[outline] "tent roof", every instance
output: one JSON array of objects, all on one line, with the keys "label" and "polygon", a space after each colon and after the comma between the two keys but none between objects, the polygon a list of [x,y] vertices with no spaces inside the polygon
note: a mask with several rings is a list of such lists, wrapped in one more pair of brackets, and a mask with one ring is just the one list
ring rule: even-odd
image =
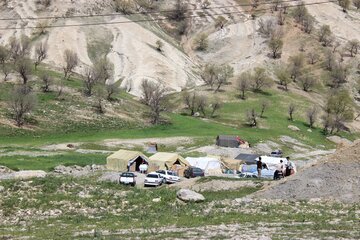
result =
[{"label": "tent roof", "polygon": [[187,160],[186,161],[183,157],[176,153],[159,152],[149,157],[150,161],[162,162],[167,165],[172,165],[178,160],[184,165],[188,166],[190,165]]},{"label": "tent roof", "polygon": [[246,154],[243,153],[239,154],[239,155],[235,157],[235,159],[240,160],[242,160],[246,162],[255,162],[256,160],[259,156],[260,155],[252,154]]},{"label": "tent roof", "polygon": [[233,140],[237,141],[237,137],[236,136],[224,135],[218,135],[217,138],[221,140]]},{"label": "tent roof", "polygon": [[148,160],[148,158],[142,153],[138,151],[120,150],[107,157],[109,158],[107,159],[114,159],[128,161],[132,160],[138,157],[142,157],[143,159]]}]

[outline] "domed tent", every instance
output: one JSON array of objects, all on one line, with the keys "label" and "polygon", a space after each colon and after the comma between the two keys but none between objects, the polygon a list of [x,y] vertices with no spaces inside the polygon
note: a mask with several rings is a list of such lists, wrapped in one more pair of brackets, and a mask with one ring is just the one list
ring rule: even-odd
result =
[{"label": "domed tent", "polygon": [[107,165],[106,165],[108,170],[121,171],[140,171],[139,167],[142,163],[149,164],[149,160],[143,153],[136,151],[122,150],[120,150],[107,157]]}]

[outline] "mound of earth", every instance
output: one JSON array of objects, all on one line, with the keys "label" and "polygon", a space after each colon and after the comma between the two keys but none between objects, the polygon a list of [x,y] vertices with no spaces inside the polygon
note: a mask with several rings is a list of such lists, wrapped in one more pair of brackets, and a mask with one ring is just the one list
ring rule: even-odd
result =
[{"label": "mound of earth", "polygon": [[360,202],[360,141],[356,141],[355,143],[348,147],[339,150],[333,154],[306,168],[301,172],[294,176],[283,180],[256,194],[254,196],[260,198],[279,199],[284,199],[288,200],[292,199],[301,200],[317,199],[328,200],[336,200],[349,203],[352,202]]}]

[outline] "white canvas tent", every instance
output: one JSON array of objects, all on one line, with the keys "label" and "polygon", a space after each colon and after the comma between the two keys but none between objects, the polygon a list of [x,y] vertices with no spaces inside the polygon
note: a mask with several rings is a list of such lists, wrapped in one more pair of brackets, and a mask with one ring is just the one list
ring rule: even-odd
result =
[{"label": "white canvas tent", "polygon": [[200,168],[200,169],[204,170],[205,174],[208,175],[212,175],[221,174],[222,172],[222,164],[220,160],[216,158],[212,157],[200,157],[196,158],[192,157],[187,157],[186,159],[190,164],[191,166]]}]

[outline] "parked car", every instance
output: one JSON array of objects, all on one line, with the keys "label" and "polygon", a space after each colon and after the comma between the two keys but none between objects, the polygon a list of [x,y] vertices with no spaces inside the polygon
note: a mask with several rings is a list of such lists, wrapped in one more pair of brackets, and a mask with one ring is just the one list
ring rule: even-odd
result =
[{"label": "parked car", "polygon": [[129,172],[125,172],[120,174],[119,183],[122,184],[134,186],[136,185],[136,175],[133,173]]},{"label": "parked car", "polygon": [[195,167],[191,167],[187,168],[184,172],[184,177],[188,178],[203,177],[205,175],[203,170],[199,168]]},{"label": "parked car", "polygon": [[144,181],[144,186],[161,186],[164,182],[165,181],[163,177],[159,173],[155,172],[148,173]]},{"label": "parked car", "polygon": [[272,157],[282,157],[283,155],[282,151],[280,150],[275,150],[271,152],[270,155]]},{"label": "parked car", "polygon": [[166,170],[159,170],[155,172],[159,173],[164,179],[166,184],[167,183],[173,183],[178,182],[180,181],[180,177],[178,177],[174,171]]}]

